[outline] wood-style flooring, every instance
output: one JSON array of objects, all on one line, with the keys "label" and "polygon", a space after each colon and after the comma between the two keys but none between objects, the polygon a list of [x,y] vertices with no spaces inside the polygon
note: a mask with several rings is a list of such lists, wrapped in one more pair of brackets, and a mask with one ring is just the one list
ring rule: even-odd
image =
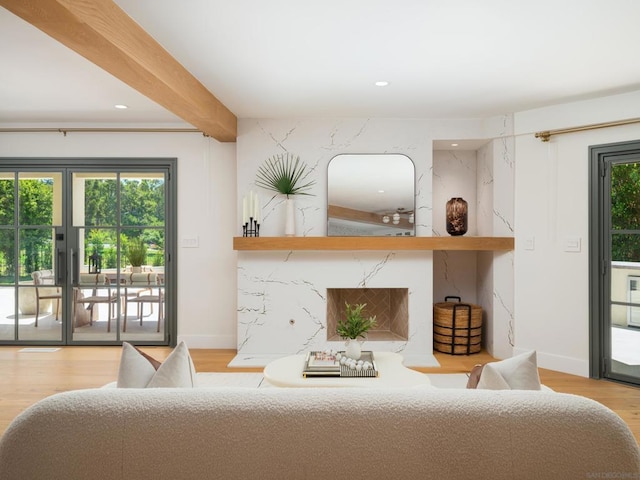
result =
[{"label": "wood-style flooring", "polygon": [[[36,348],[32,351],[22,351],[23,347],[6,346],[0,349],[0,433],[4,432],[13,418],[26,408],[41,399],[58,392],[76,389],[99,387],[117,378],[121,347],[63,347],[53,352],[47,352],[42,348]],[[629,425],[640,444],[640,388],[628,386],[604,380],[596,380],[540,369],[541,381],[555,391],[580,395],[596,400],[616,412]],[[235,350],[194,349],[190,350],[197,372],[261,372],[260,368],[239,369],[226,367],[235,354]],[[468,356],[454,356],[436,353],[436,357],[441,364],[440,368],[416,368],[423,373],[468,373],[476,363],[483,363],[495,360],[484,352]],[[154,357],[163,360],[169,353],[171,349],[162,347],[141,348]]]}]

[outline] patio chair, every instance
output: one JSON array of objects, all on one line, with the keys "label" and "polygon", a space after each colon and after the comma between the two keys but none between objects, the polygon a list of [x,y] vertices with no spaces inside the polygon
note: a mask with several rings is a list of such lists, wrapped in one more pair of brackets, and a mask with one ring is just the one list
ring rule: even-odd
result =
[{"label": "patio chair", "polygon": [[[111,284],[109,278],[104,274],[80,274],[80,281],[78,285],[74,290],[74,315],[77,308],[85,308],[90,311],[89,325],[93,325],[95,304],[108,304],[107,332],[110,332],[111,321],[115,316],[115,306],[118,299],[116,291],[111,288]],[[83,295],[82,290],[91,288],[91,294],[87,296]],[[86,308],[83,306],[89,304]]]},{"label": "patio chair", "polygon": [[123,332],[126,332],[128,303],[137,303],[137,317],[142,327],[144,318],[143,309],[145,303],[153,304],[158,303],[157,328],[157,332],[159,332],[162,319],[163,319],[163,310],[164,294],[162,282],[162,276],[155,272],[149,272],[145,273],[131,273],[125,277],[125,298],[123,328]]},{"label": "patio chair", "polygon": [[61,289],[55,286],[55,280],[53,270],[39,270],[31,273],[32,278],[35,286],[35,326],[37,328],[40,311],[40,300],[55,300],[55,320],[59,320],[59,311],[60,301],[62,297]]}]

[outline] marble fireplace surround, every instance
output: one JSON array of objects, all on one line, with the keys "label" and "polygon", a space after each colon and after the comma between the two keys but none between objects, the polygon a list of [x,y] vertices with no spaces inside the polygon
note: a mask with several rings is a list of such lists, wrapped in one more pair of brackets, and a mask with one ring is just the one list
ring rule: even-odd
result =
[{"label": "marble fireplace surround", "polygon": [[327,324],[328,292],[332,289],[403,289],[408,321],[405,334],[391,335],[365,343],[364,349],[396,352],[403,355],[406,366],[438,366],[432,351],[432,251],[238,251],[238,352],[229,367],[259,367],[285,355],[302,354],[311,350],[344,349],[344,340],[334,337],[335,327]]}]

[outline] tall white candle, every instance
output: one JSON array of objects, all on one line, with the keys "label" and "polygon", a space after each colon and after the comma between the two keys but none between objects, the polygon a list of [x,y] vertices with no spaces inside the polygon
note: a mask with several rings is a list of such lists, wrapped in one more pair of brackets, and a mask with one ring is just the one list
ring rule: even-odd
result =
[{"label": "tall white candle", "polygon": [[254,196],[254,204],[255,218],[257,223],[261,222],[260,221],[260,207],[258,197],[256,193]]},{"label": "tall white candle", "polygon": [[246,224],[248,222],[248,218],[247,216],[248,212],[247,199],[245,195],[243,198],[243,211],[242,220],[243,224]]}]

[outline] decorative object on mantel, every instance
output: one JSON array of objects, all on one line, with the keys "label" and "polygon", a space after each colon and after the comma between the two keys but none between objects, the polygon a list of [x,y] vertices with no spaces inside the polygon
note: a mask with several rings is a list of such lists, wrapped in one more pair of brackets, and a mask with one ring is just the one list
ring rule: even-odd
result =
[{"label": "decorative object on mantel", "polygon": [[363,315],[363,310],[367,303],[361,304],[351,305],[345,302],[346,307],[345,314],[346,318],[338,323],[336,327],[336,333],[343,338],[347,339],[345,354],[350,359],[359,360],[362,352],[359,337],[364,338],[367,332],[376,325],[376,316],[365,318]]},{"label": "decorative object on mantel", "polygon": [[260,207],[257,195],[252,191],[249,192],[249,197],[243,197],[243,215],[242,219],[243,225],[243,237],[259,237],[259,231],[261,216]]},{"label": "decorative object on mantel", "polygon": [[273,156],[265,161],[259,168],[256,177],[256,185],[286,196],[286,209],[285,236],[295,236],[295,206],[294,199],[289,197],[296,195],[313,195],[305,192],[315,184],[314,179],[303,184],[309,172],[305,173],[306,165],[300,162],[300,158],[288,153]]},{"label": "decorative object on mantel", "polygon": [[455,197],[446,202],[446,229],[449,234],[455,236],[464,235],[467,231],[468,209],[468,204],[462,197]]},{"label": "decorative object on mantel", "polygon": [[287,198],[285,201],[285,236],[296,236],[295,221],[295,202],[293,198]]}]

